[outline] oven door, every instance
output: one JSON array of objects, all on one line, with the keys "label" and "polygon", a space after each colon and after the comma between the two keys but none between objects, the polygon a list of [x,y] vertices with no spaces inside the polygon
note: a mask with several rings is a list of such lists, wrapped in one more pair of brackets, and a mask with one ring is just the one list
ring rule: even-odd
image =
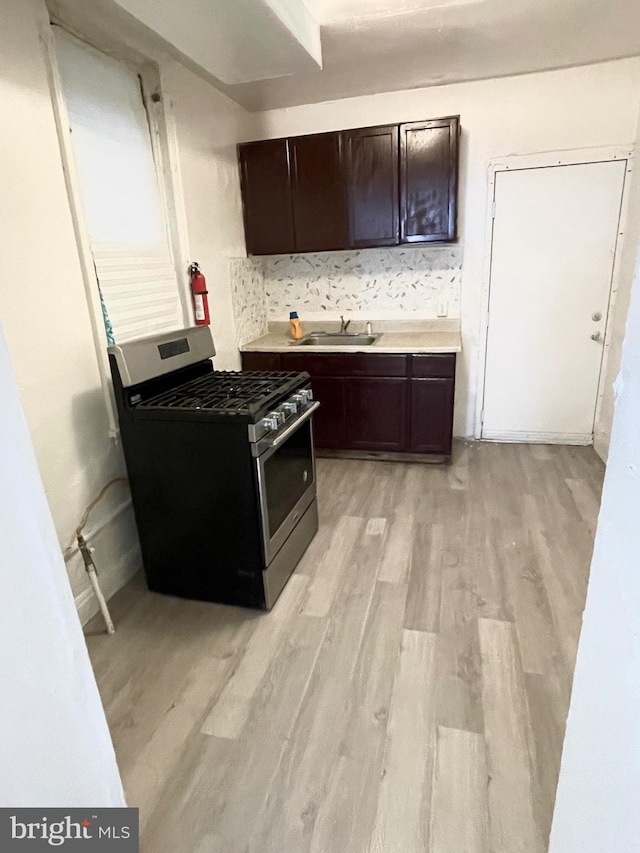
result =
[{"label": "oven door", "polygon": [[268,566],[315,497],[316,493],[312,416],[320,403],[315,403],[291,424],[265,442],[265,448],[256,459],[265,559]]}]

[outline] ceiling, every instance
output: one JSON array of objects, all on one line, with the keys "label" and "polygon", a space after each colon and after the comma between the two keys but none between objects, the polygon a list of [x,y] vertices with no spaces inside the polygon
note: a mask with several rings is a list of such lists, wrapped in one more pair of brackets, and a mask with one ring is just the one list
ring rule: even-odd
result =
[{"label": "ceiling", "polygon": [[184,0],[178,3],[149,0],[113,0],[123,11],[158,35],[176,50],[188,57],[207,73],[228,84],[262,80],[321,67],[320,29],[306,6],[299,0]]},{"label": "ceiling", "polygon": [[640,55],[640,2],[636,0],[394,0],[304,0],[312,17],[321,25],[323,68],[308,68],[287,77],[219,87],[250,110],[261,110],[389,91],[532,72]]}]

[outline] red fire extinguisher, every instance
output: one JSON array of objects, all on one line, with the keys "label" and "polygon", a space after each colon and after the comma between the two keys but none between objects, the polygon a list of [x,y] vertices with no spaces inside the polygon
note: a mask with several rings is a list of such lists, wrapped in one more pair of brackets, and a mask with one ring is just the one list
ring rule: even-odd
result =
[{"label": "red fire extinguisher", "polygon": [[193,302],[195,321],[196,325],[210,325],[210,316],[208,302],[206,280],[197,262],[193,262],[189,267],[190,280]]}]

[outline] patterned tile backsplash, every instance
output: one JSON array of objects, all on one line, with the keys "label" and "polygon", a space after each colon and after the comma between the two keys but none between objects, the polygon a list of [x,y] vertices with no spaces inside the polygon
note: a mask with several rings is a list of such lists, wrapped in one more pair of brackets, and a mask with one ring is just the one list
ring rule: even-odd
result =
[{"label": "patterned tile backsplash", "polygon": [[437,304],[444,301],[448,302],[448,317],[460,317],[460,286],[462,266],[462,249],[458,246],[425,248],[406,247],[285,256],[273,256],[263,259],[264,278],[270,319],[286,319],[290,310],[297,310],[301,317],[336,317],[343,313],[373,319],[406,317],[429,318],[437,316]]},{"label": "patterned tile backsplash", "polygon": [[259,337],[267,331],[268,317],[268,310],[262,263],[262,259],[248,258],[230,260],[230,273],[233,311],[235,320],[237,344],[241,345]]},{"label": "patterned tile backsplash", "polygon": [[269,320],[287,320],[290,311],[297,310],[302,319],[336,319],[341,313],[359,319],[435,318],[439,303],[447,302],[448,318],[460,318],[460,293],[462,266],[462,246],[407,247],[368,249],[340,252],[239,259],[231,261],[232,296],[239,345],[255,339],[265,332]]}]

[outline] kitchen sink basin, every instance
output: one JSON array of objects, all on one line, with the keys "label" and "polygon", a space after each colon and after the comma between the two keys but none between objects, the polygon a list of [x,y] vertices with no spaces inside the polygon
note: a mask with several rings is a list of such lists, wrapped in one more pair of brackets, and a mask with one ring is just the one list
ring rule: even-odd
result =
[{"label": "kitchen sink basin", "polygon": [[337,333],[333,334],[324,332],[313,332],[306,335],[294,344],[298,346],[325,346],[329,347],[344,346],[367,346],[374,343],[381,337],[381,333],[377,334]]}]

